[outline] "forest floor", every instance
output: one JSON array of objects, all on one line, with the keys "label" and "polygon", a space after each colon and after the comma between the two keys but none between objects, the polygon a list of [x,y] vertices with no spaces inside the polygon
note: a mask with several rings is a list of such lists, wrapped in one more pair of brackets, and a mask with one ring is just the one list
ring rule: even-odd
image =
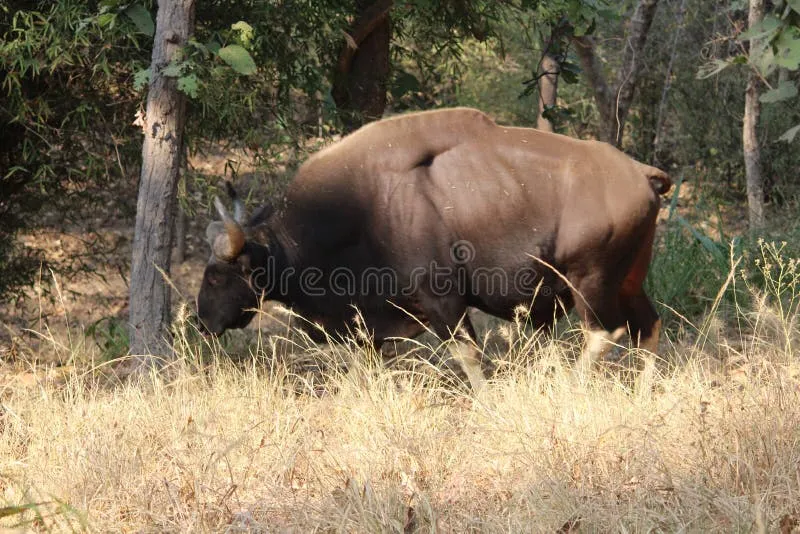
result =
[{"label": "forest floor", "polygon": [[[0,526],[50,530],[225,532],[539,532],[685,531],[692,532],[770,531],[795,532],[800,522],[800,368],[794,348],[800,340],[796,308],[790,314],[763,300],[757,309],[735,309],[734,329],[713,333],[713,315],[702,319],[686,339],[663,339],[657,375],[645,390],[635,389],[636,352],[623,350],[622,366],[608,362],[589,382],[575,377],[570,363],[579,349],[580,336],[570,323],[556,339],[533,334],[520,323],[482,322],[500,342],[490,352],[498,369],[484,391],[471,393],[422,346],[423,358],[397,357],[387,361],[349,346],[319,347],[297,334],[275,343],[269,333],[286,334],[285,314],[273,306],[242,335],[223,345],[194,336],[183,312],[177,314],[176,360],[164,373],[126,381],[115,378],[108,356],[122,349],[127,294],[126,272],[133,221],[111,219],[102,224],[105,238],[116,243],[116,258],[97,267],[99,274],[57,281],[50,298],[34,289],[25,300],[0,312],[0,359]],[[202,238],[207,218],[201,215],[189,225],[187,259],[170,273],[179,301],[192,305],[209,252]],[[54,227],[23,239],[61,255],[80,254],[82,243],[73,228]],[[721,228],[729,236],[742,231],[742,211],[721,209],[698,223],[709,236]],[[688,216],[701,194],[696,183],[682,187],[677,209]],[[223,175],[228,154],[219,154],[194,163],[210,175]],[[260,175],[245,165],[239,171],[255,184]]]}]

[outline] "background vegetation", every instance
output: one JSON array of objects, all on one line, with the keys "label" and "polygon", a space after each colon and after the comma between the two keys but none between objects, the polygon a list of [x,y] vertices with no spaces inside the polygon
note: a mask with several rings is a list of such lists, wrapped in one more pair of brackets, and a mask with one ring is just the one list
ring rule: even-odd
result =
[{"label": "background vegetation", "polygon": [[[136,120],[143,110],[152,39],[154,4],[111,0],[88,2],[29,0],[0,9],[3,142],[0,149],[2,169],[0,288],[5,299],[21,296],[43,265],[65,275],[119,260],[98,228],[110,221],[97,219],[100,206],[119,222],[134,214],[141,136]],[[310,136],[332,137],[341,129],[340,112],[331,95],[336,60],[353,16],[363,4],[333,0],[322,2],[199,2],[194,40],[172,70],[189,98],[186,146],[190,156],[217,144],[246,149],[259,165],[261,187],[279,197],[285,165],[304,159]],[[735,221],[746,197],[740,126],[744,108],[744,86],[750,66],[744,59],[747,6],[742,2],[661,1],[649,33],[622,147],[635,158],[661,165],[691,188],[696,205],[681,215],[693,224],[720,217]],[[583,21],[597,42],[596,52],[610,78],[619,66],[630,5],[599,2],[428,2],[421,0],[394,5],[386,113],[458,105],[474,106],[493,114],[500,122],[535,126],[538,113],[536,80],[547,39],[553,40],[564,20]],[[796,207],[797,146],[778,139],[800,121],[796,88],[782,100],[766,104],[759,125],[763,172],[772,228],[791,231],[791,217],[784,216]],[[562,72],[557,105],[550,113],[559,132],[585,138],[600,135],[601,119],[590,85],[579,73],[576,45],[567,39],[561,49]],[[18,232],[32,233],[55,224],[71,224],[85,243],[84,253],[61,256],[18,239]],[[219,184],[213,176],[193,171],[187,166],[180,205],[192,216],[208,214],[207,192]],[[798,70],[788,61],[764,71],[770,87],[796,87]],[[798,14],[789,2],[773,2],[767,7],[786,25],[789,42],[796,43]],[[229,66],[217,52],[232,45],[243,48],[254,63],[248,76]],[[718,224],[696,230],[720,239]],[[701,245],[682,222],[673,229]],[[743,230],[735,225],[723,229],[726,239]]]},{"label": "background vegetation", "polygon": [[[800,127],[800,4],[795,0],[765,1],[763,20],[748,31],[751,0],[521,0],[517,1],[197,0],[194,37],[166,69],[188,101],[184,153],[174,221],[176,227],[174,362],[160,373],[122,382],[116,371],[128,352],[127,287],[142,149],[141,120],[149,86],[156,7],[154,0],[16,0],[0,5],[0,440],[0,522],[42,529],[234,530],[459,531],[779,530],[790,533],[800,522],[798,508],[798,305]],[[431,338],[409,343],[386,363],[351,346],[319,347],[291,329],[284,309],[266,308],[254,328],[214,341],[200,339],[190,324],[191,305],[208,251],[202,236],[223,179],[234,179],[253,204],[266,197],[278,200],[295,167],[314,151],[375,116],[376,106],[386,114],[459,105],[479,107],[504,124],[537,127],[544,57],[553,57],[558,65],[558,100],[542,110],[557,132],[583,138],[608,138],[608,121],[577,46],[588,43],[610,87],[626,67],[633,13],[648,2],[656,6],[635,75],[636,86],[620,141],[625,153],[668,170],[676,184],[664,203],[648,286],[667,327],[654,391],[637,398],[630,387],[636,356],[624,349],[592,384],[575,384],[568,370],[580,339],[569,317],[549,339],[517,323],[480,322],[499,372],[482,398],[466,393]],[[767,225],[749,230],[742,128],[748,79],[755,76],[763,106],[757,126]],[[341,63],[361,21],[373,6],[385,7],[389,16],[370,41],[357,43],[370,57]]]}]

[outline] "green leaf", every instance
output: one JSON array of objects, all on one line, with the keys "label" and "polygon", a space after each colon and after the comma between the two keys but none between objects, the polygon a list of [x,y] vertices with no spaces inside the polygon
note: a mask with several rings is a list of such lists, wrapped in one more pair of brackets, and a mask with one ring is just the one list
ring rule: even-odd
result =
[{"label": "green leaf", "polygon": [[579,78],[578,78],[581,71],[580,67],[576,64],[569,61],[564,61],[560,66],[560,75],[564,82],[568,84],[573,84],[578,82]]},{"label": "green leaf", "polygon": [[150,13],[143,5],[136,3],[127,7],[123,12],[134,24],[139,32],[151,37],[154,35],[154,24]]},{"label": "green leaf", "polygon": [[668,213],[668,219],[672,219],[674,214],[676,213],[681,187],[684,179],[684,174],[679,175],[674,187],[674,192],[672,196]]},{"label": "green leaf", "polygon": [[203,57],[208,57],[210,51],[207,46],[199,42],[193,38],[189,38],[187,42],[190,46],[201,52]]},{"label": "green leaf", "polygon": [[177,83],[178,89],[187,95],[192,98],[196,98],[199,85],[199,80],[196,75],[192,73],[186,76],[182,76],[178,78]]},{"label": "green leaf", "polygon": [[183,68],[183,63],[177,63],[173,61],[169,64],[161,71],[162,75],[170,77],[177,77],[181,76]]},{"label": "green leaf", "polygon": [[788,99],[797,96],[798,90],[794,83],[790,81],[785,81],[780,83],[777,87],[770,90],[760,95],[759,100],[763,103],[772,103]]},{"label": "green leaf", "polygon": [[750,56],[750,62],[757,67],[762,76],[768,77],[775,71],[776,67],[775,56],[772,47],[770,46],[764,41],[760,47],[751,47]]},{"label": "green leaf", "polygon": [[151,76],[151,72],[149,68],[137,71],[134,75],[134,81],[133,86],[136,91],[140,90],[149,83]]},{"label": "green leaf", "polygon": [[752,27],[738,35],[740,41],[763,38],[769,36],[778,30],[781,24],[781,20],[772,15],[766,15],[763,20],[757,23]]},{"label": "green leaf", "polygon": [[775,51],[774,61],[778,66],[786,68],[790,70],[796,70],[800,69],[800,29],[792,27],[783,29],[773,43]]},{"label": "green leaf", "polygon": [[787,3],[789,7],[797,13],[800,13],[800,0],[787,0]]},{"label": "green leaf", "polygon": [[247,22],[239,21],[231,25],[232,29],[239,32],[239,37],[242,43],[246,45],[249,44],[252,39],[254,32],[252,27]]},{"label": "green leaf", "polygon": [[800,123],[785,132],[779,137],[779,140],[789,143],[793,142],[795,137],[800,133]]},{"label": "green leaf", "polygon": [[714,257],[720,263],[727,261],[721,246],[708,236],[701,231],[693,227],[686,219],[679,215],[675,217],[681,225],[688,230],[710,255]]},{"label": "green leaf", "polygon": [[553,123],[557,122],[559,118],[559,114],[560,108],[556,105],[545,105],[542,111],[542,117],[549,121]]},{"label": "green leaf", "polygon": [[221,45],[216,40],[212,39],[205,44],[205,46],[210,52],[214,54],[218,54],[221,47]]},{"label": "green leaf", "polygon": [[103,13],[98,15],[96,20],[98,25],[101,27],[111,27],[115,21],[117,15],[113,13]]},{"label": "green leaf", "polygon": [[249,52],[239,45],[229,45],[220,49],[218,52],[219,57],[235,71],[241,74],[247,75],[255,73],[257,68]]}]

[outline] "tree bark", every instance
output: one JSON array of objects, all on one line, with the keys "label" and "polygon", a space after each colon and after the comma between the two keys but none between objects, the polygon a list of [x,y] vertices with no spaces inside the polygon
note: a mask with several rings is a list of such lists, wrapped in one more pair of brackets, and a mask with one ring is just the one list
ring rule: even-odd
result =
[{"label": "tree bark", "polygon": [[555,58],[548,54],[545,54],[542,59],[540,69],[540,76],[538,80],[539,95],[538,102],[538,107],[537,128],[543,131],[552,132],[554,131],[552,122],[543,116],[545,109],[556,105],[557,97],[557,85],[558,81],[559,65]]},{"label": "tree bark", "polygon": [[602,66],[596,56],[594,39],[584,36],[575,38],[576,51],[599,108],[603,124],[600,134],[601,138],[617,146],[621,145],[625,123],[633,98],[637,79],[642,63],[641,58],[659,0],[639,0],[629,23],[621,67],[617,74],[615,86],[610,87],[606,81],[602,71]]},{"label": "tree bark", "polygon": [[185,115],[185,96],[177,90],[176,80],[162,75],[162,70],[186,42],[193,31],[195,0],[159,0],[151,65],[151,75],[143,131],[142,165],[139,189],[133,247],[130,289],[130,353],[138,356],[139,367],[157,363],[156,355],[171,355],[169,335],[170,317],[170,289],[163,277],[170,272],[170,260],[173,236],[173,218],[181,158]]},{"label": "tree bark", "polygon": [[680,4],[676,13],[676,27],[674,35],[663,88],[657,114],[655,133],[653,143],[653,164],[657,166],[662,137],[661,132],[663,125],[667,102],[671,85],[673,69],[677,53],[678,44],[683,27],[683,22],[686,9],[686,0],[681,0]]},{"label": "tree bark", "polygon": [[357,0],[358,13],[338,58],[332,90],[332,96],[341,114],[346,131],[351,131],[368,122],[379,119],[383,114],[387,100],[387,88],[390,71],[391,11],[393,0]]},{"label": "tree bark", "polygon": [[175,252],[175,260],[178,265],[184,264],[186,257],[186,242],[187,220],[186,214],[182,207],[178,206],[177,211]]},{"label": "tree bark", "polygon": [[[743,147],[746,175],[749,225],[751,230],[757,230],[764,227],[764,193],[763,178],[761,173],[760,150],[757,134],[757,129],[760,113],[760,103],[758,99],[760,84],[760,78],[755,66],[751,65],[745,97],[745,106],[743,126]],[[762,20],[764,15],[764,0],[749,0],[749,28],[752,28]],[[758,39],[750,39],[750,53],[759,47]]]},{"label": "tree bark", "polygon": [[[585,75],[597,104],[603,125],[610,124],[614,119],[611,103],[616,90],[608,85],[603,72],[603,68],[601,63],[595,52],[596,47],[595,40],[589,36],[581,36],[573,38],[575,45],[576,55],[577,53],[584,75]],[[608,131],[603,127],[601,133]]]}]

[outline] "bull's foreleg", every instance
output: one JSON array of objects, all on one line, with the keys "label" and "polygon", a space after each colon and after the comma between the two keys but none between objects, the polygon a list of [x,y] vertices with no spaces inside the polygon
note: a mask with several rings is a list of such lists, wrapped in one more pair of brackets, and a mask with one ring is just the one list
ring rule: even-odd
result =
[{"label": "bull's foreleg", "polygon": [[482,354],[474,342],[454,337],[448,348],[451,354],[459,363],[463,371],[467,377],[473,390],[477,393],[485,386],[486,381],[482,366]]},{"label": "bull's foreleg", "polygon": [[625,333],[625,327],[618,327],[612,333],[603,329],[598,329],[584,328],[584,347],[578,361],[577,367],[577,371],[581,379],[585,379],[589,374],[593,367],[595,362],[602,360],[614,345],[618,343]]},{"label": "bull's foreleg", "polygon": [[482,354],[476,343],[477,337],[473,326],[467,314],[467,308],[460,299],[426,298],[421,296],[420,301],[423,305],[423,310],[435,334],[441,339],[448,344],[448,350],[454,359],[458,362],[468,379],[473,390],[477,393],[485,384],[486,380],[482,368]]}]

